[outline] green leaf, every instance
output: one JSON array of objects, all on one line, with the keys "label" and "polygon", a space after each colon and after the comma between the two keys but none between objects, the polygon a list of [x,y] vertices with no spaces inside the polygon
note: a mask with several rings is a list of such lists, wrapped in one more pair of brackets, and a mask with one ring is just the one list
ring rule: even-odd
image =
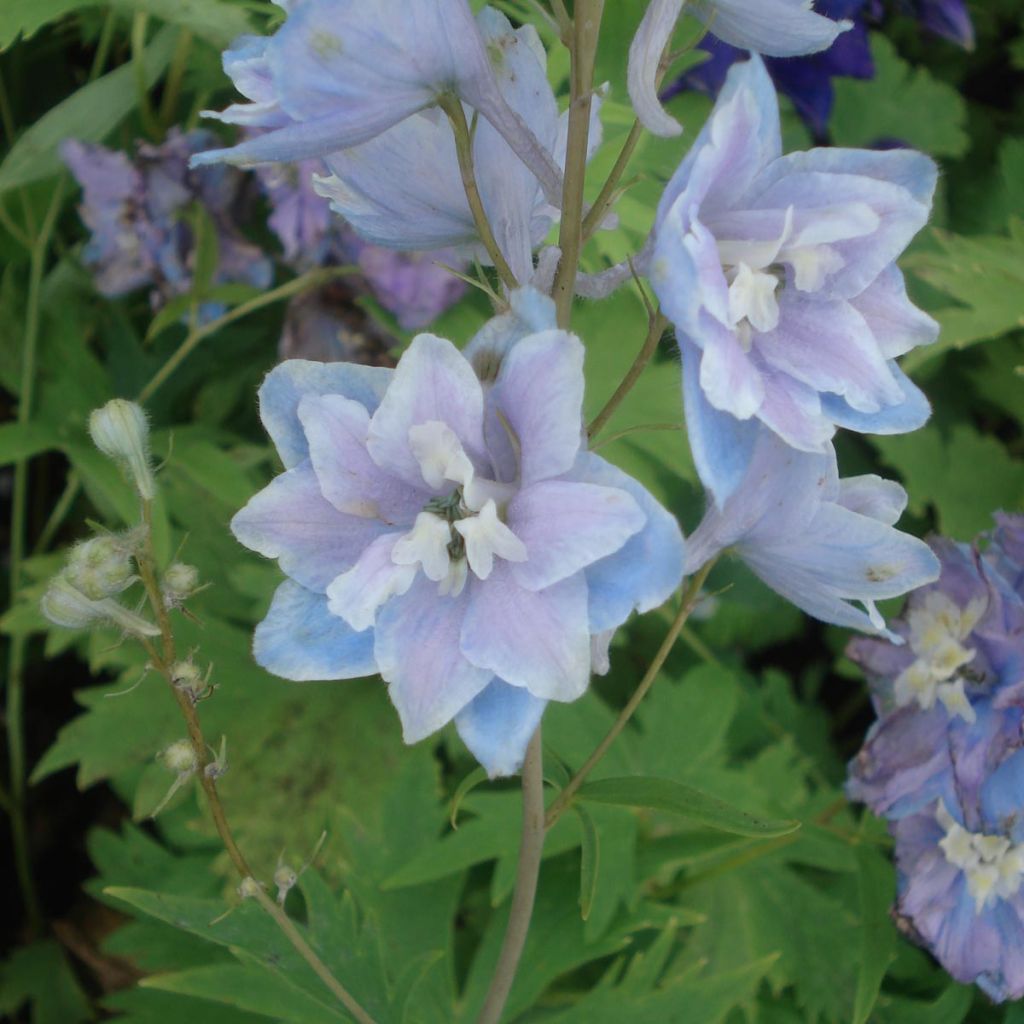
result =
[{"label": "green leaf", "polygon": [[0,8],[0,51],[6,49],[18,38],[28,39],[41,27],[84,5],[84,0],[6,0]]},{"label": "green leaf", "polygon": [[966,151],[970,141],[966,132],[967,107],[963,98],[955,88],[935,78],[924,68],[911,66],[899,57],[892,42],[880,33],[871,33],[871,47],[875,68],[875,75],[869,81],[840,77],[834,80],[835,99],[830,125],[834,143],[844,146],[868,146],[885,139],[899,139],[932,155],[959,156]]},{"label": "green leaf", "polygon": [[18,948],[7,961],[0,965],[0,1012],[13,1019],[17,1010],[25,1003],[31,1003],[33,1024],[76,1024],[93,1019],[87,998],[79,986],[60,945],[51,939]]},{"label": "green leaf", "polygon": [[58,446],[59,442],[56,432],[44,424],[30,422],[28,423],[12,423],[0,425],[0,467],[23,459],[27,459]]},{"label": "green leaf", "polygon": [[[0,165],[0,195],[13,188],[44,179],[61,171],[62,165],[57,146],[69,137],[90,142],[100,141],[134,109],[138,101],[134,66],[126,64],[83,87],[43,115],[16,141]],[[147,87],[152,87],[167,67],[175,46],[176,30],[164,27],[146,48],[144,56],[145,80]]]},{"label": "green leaf", "polygon": [[184,996],[151,988],[145,989],[136,987],[111,994],[103,998],[103,1007],[115,1013],[118,1024],[179,1024],[183,1021],[193,1024],[265,1024],[266,1018],[262,1015],[251,1014],[219,1003]]},{"label": "green leaf", "polygon": [[593,819],[586,808],[574,804],[573,809],[578,816],[581,826],[580,888],[579,901],[581,917],[585,922],[589,919],[596,892],[600,862],[600,845],[598,831]]},{"label": "green leaf", "polygon": [[714,829],[743,836],[762,838],[772,838],[786,835],[800,828],[800,822],[792,820],[763,820],[692,787],[666,779],[643,776],[604,779],[584,784],[577,795],[580,800],[625,806],[640,807],[676,814]]},{"label": "green leaf", "polygon": [[466,795],[489,778],[485,768],[479,766],[471,772],[463,779],[452,798],[450,806],[449,819],[452,828],[457,829],[458,812],[462,802]]},{"label": "green leaf", "polygon": [[888,913],[894,895],[893,872],[891,866],[874,850],[862,843],[854,849],[858,867],[858,888],[861,917],[861,940],[860,963],[851,1024],[867,1024],[879,993],[883,978],[895,952],[896,934]]}]

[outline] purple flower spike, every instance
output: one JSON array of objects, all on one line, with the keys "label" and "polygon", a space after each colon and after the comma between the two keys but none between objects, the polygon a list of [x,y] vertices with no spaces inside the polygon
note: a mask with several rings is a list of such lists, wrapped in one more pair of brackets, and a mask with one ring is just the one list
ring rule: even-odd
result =
[{"label": "purple flower spike", "polygon": [[965,0],[910,0],[919,20],[926,29],[968,50],[973,50],[975,45],[974,27]]},{"label": "purple flower spike", "polygon": [[[938,577],[939,563],[925,543],[893,528],[907,502],[904,490],[896,484],[870,475],[839,480],[834,451],[818,455],[794,451],[762,427],[753,442],[749,466],[738,487],[721,508],[712,502],[703,520],[688,541],[687,572],[693,572],[719,552],[730,547],[771,588],[809,614],[825,622],[899,638],[888,632],[874,602],[901,595]],[[853,600],[863,605],[864,610],[854,607]]]},{"label": "purple flower spike", "polygon": [[878,433],[906,432],[920,426],[931,412],[924,396],[897,367],[894,358],[937,337],[937,324],[911,304],[894,260],[926,221],[936,180],[935,164],[919,152],[819,149],[782,156],[777,97],[762,61],[756,57],[732,68],[708,123],[668,185],[658,208],[649,277],[666,313],[675,324],[687,372],[686,415],[695,461],[701,477],[719,503],[727,500],[747,469],[756,420],[800,451],[824,453],[837,426]]},{"label": "purple flower spike", "polygon": [[[255,637],[254,654],[262,666],[289,679],[340,679],[381,672],[402,721],[406,742],[416,742],[454,719],[469,746],[492,775],[516,772],[546,700],[573,701],[585,691],[591,674],[592,640],[619,626],[633,610],[654,608],[671,594],[682,578],[683,540],[676,523],[643,488],[598,457],[582,450],[583,345],[573,335],[548,327],[510,340],[511,318],[477,341],[472,365],[450,342],[431,335],[418,335],[393,371],[349,364],[283,363],[270,373],[260,393],[261,415],[288,469],[235,516],[231,527],[243,544],[278,561],[288,577]],[[550,300],[518,295],[513,305],[526,316],[548,319]]]}]

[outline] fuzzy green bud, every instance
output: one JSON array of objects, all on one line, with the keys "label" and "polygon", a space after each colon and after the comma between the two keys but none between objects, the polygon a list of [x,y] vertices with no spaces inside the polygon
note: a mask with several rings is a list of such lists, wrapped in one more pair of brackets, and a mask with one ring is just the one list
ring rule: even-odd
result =
[{"label": "fuzzy green bud", "polygon": [[150,464],[149,449],[149,429],[144,410],[136,403],[122,399],[114,399],[91,414],[89,421],[89,432],[96,447],[107,456],[125,466],[140,496],[145,500],[152,500],[155,495],[155,482]]},{"label": "fuzzy green bud", "polygon": [[199,573],[196,567],[183,563],[175,562],[168,567],[162,579],[162,590],[165,601],[170,605],[179,605],[194,593],[199,583]]},{"label": "fuzzy green bud", "polygon": [[198,766],[198,758],[192,745],[188,740],[182,739],[171,744],[160,753],[159,759],[165,766],[169,770],[180,776],[190,774],[195,771]]},{"label": "fuzzy green bud", "polygon": [[39,605],[43,614],[51,623],[68,628],[81,628],[106,622],[116,625],[127,633],[137,636],[157,636],[160,632],[158,627],[110,598],[99,600],[90,599],[69,580],[63,572],[52,580]]},{"label": "fuzzy green bud", "polygon": [[66,576],[69,582],[91,600],[101,600],[123,591],[136,579],[130,549],[120,538],[107,535],[101,535],[82,542],[72,549],[66,570]]},{"label": "fuzzy green bud", "polygon": [[298,876],[294,869],[283,863],[278,865],[273,877],[273,882],[277,889],[276,899],[279,904],[283,905],[288,893],[298,883]]},{"label": "fuzzy green bud", "polygon": [[263,886],[252,877],[250,876],[243,879],[237,890],[240,897],[244,899],[255,897],[261,890]]}]

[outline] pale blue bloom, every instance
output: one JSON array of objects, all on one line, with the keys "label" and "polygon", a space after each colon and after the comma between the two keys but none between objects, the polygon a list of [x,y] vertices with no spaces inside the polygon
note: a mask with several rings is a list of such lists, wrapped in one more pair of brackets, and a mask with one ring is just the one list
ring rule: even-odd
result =
[{"label": "pale blue bloom", "polygon": [[659,205],[649,275],[663,308],[676,327],[686,374],[686,415],[696,466],[717,501],[725,501],[747,469],[758,420],[793,447],[808,452],[825,452],[837,426],[879,433],[910,431],[925,422],[930,408],[921,391],[896,367],[895,358],[937,337],[937,324],[910,303],[895,259],[926,221],[937,176],[933,161],[918,152],[819,149],[782,156],[777,97],[761,60],[756,57],[732,68],[709,121],[667,187]]},{"label": "pale blue bloom", "polygon": [[[273,673],[296,680],[349,678],[380,671],[411,743],[452,721],[492,775],[516,771],[546,700],[574,701],[589,682],[594,641],[599,662],[608,636],[633,610],[654,608],[673,592],[682,577],[683,541],[676,522],[642,487],[582,447],[583,349],[577,338],[557,329],[530,330],[512,343],[490,347],[488,339],[504,341],[523,321],[514,313],[476,343],[473,364],[447,341],[430,335],[418,335],[395,369],[288,361],[271,372],[261,390],[261,414],[287,469],[233,518],[234,533],[247,546],[277,560],[288,577],[255,636],[256,659]],[[550,317],[549,299],[527,294],[514,300],[521,313],[543,323]]]},{"label": "pale blue bloom", "polygon": [[[835,21],[814,12],[807,0],[692,0],[685,8],[700,19],[716,37],[733,46],[769,56],[790,57],[818,52],[829,48],[840,33],[852,27],[851,21]],[[659,62],[685,4],[685,0],[651,0],[630,49],[628,75],[629,94],[639,119],[654,134],[668,136],[679,134],[683,127],[663,109],[658,97],[656,81]]]},{"label": "pale blue bloom", "polygon": [[898,596],[938,578],[939,561],[925,543],[893,528],[906,504],[906,494],[898,484],[870,475],[839,479],[834,449],[830,447],[822,454],[798,452],[762,426],[753,443],[750,461],[738,486],[722,505],[713,502],[688,542],[687,572],[694,572],[721,551],[730,547],[764,583],[807,613],[823,621],[889,636],[874,602]]},{"label": "pale blue bloom", "polygon": [[327,154],[367,142],[416,113],[435,106],[444,95],[458,96],[491,124],[526,164],[534,169],[552,201],[559,195],[559,175],[548,153],[507,102],[496,81],[490,55],[466,0],[308,0],[292,6],[284,25],[271,38],[246,37],[225,53],[224,68],[250,103],[233,105],[219,116],[225,121],[269,130],[230,149],[203,153],[198,162],[226,161],[245,164],[294,161]]}]

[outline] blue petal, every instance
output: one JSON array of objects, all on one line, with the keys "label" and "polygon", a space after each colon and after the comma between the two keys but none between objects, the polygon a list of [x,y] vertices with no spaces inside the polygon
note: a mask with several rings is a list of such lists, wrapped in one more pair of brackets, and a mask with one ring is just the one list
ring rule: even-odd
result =
[{"label": "blue petal", "polygon": [[814,13],[806,0],[700,0],[693,6],[693,13],[704,22],[715,36],[736,47],[779,57],[799,56],[826,50],[841,32],[851,27],[849,22],[837,22]]},{"label": "blue petal", "polygon": [[461,738],[491,778],[513,775],[521,769],[527,747],[540,721],[547,702],[530,694],[525,688],[512,686],[499,679],[495,679],[455,717],[455,724]]},{"label": "blue petal", "polygon": [[326,597],[308,590],[289,579],[278,587],[267,615],[255,630],[253,648],[255,660],[271,673],[295,681],[332,680],[364,677],[378,672],[373,653],[374,632],[371,628],[357,634],[342,620],[328,612]]},{"label": "blue petal", "polygon": [[881,434],[897,434],[910,432],[924,425],[931,415],[931,406],[923,392],[911,381],[895,362],[890,362],[890,370],[906,397],[902,403],[885,407],[874,413],[865,413],[852,409],[840,395],[822,394],[821,399],[823,413],[838,426],[864,433]]},{"label": "blue petal", "polygon": [[661,605],[679,586],[683,577],[684,555],[684,539],[678,522],[641,484],[597,455],[586,453],[580,456],[574,475],[579,480],[622,489],[631,494],[647,518],[642,530],[629,539],[621,549],[586,568],[586,578],[589,590],[588,610],[591,633],[599,633],[620,626],[634,610],[645,612]]},{"label": "blue petal", "polygon": [[700,385],[700,351],[689,342],[680,341],[683,366],[683,391],[688,437],[698,475],[717,503],[721,506],[737,488],[749,468],[759,431],[757,419],[740,420],[711,406],[707,400]]},{"label": "blue petal", "polygon": [[361,403],[371,414],[376,410],[394,372],[390,369],[343,362],[325,363],[302,360],[288,360],[275,367],[266,377],[259,391],[260,414],[265,427],[274,443],[286,468],[291,468],[309,456],[309,448],[298,414],[299,401],[306,395],[338,394]]}]

